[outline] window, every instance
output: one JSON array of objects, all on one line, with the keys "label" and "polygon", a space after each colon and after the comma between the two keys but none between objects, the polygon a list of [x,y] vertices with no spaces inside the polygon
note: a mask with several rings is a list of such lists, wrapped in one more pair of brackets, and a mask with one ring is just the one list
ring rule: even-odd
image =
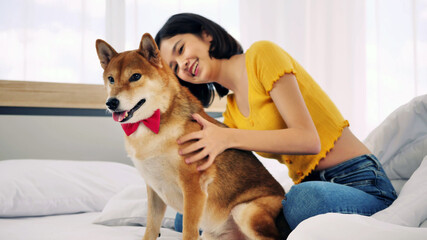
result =
[{"label": "window", "polygon": [[180,12],[196,12],[218,22],[235,36],[239,38],[239,27],[238,0],[229,1],[225,0],[209,0],[205,1],[191,0],[90,0],[14,0],[14,1],[0,1],[0,50],[3,56],[0,60],[0,80],[15,80],[72,83],[102,84],[101,76],[102,72],[95,49],[95,42],[98,38],[106,40],[118,51],[136,49],[143,33],[148,32],[154,36],[166,20],[173,14]]},{"label": "window", "polygon": [[106,3],[102,0],[93,0],[89,1],[79,0],[19,0],[15,1],[0,1],[0,47],[3,56],[0,61],[0,79],[9,80],[43,81],[52,82],[87,83],[95,83],[100,81],[99,71],[93,70],[99,68],[98,62],[93,60],[96,56],[94,49],[94,39],[105,36],[106,27],[105,18]]},{"label": "window", "polygon": [[409,101],[414,97],[427,93],[427,2],[420,0],[407,1],[397,0],[381,0],[371,1],[367,0],[366,3],[366,56],[366,90],[367,104],[365,109],[367,118],[366,121],[369,129],[372,129],[380,123],[385,117],[401,105]]}]

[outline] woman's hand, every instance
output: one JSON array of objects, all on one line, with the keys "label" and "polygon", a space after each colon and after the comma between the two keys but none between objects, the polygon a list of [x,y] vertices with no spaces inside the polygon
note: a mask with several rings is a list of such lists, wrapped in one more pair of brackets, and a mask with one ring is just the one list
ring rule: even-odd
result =
[{"label": "woman's hand", "polygon": [[[193,118],[202,126],[202,130],[195,132],[190,133],[178,139],[178,144],[182,144],[192,140],[197,140],[197,141],[184,148],[179,150],[179,155],[185,155],[189,154],[194,153],[193,155],[185,159],[185,162],[189,164],[203,159],[208,156],[208,160],[197,168],[199,172],[205,170],[211,166],[217,156],[228,148],[226,143],[227,141],[226,128],[219,127],[203,118],[198,114],[193,114]],[[196,151],[200,151],[196,153]]]}]

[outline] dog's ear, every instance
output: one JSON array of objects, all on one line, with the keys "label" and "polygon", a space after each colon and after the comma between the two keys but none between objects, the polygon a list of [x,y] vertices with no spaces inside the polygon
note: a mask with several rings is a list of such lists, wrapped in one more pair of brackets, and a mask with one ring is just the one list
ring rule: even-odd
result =
[{"label": "dog's ear", "polygon": [[100,39],[96,40],[96,48],[97,52],[102,68],[105,70],[108,64],[113,57],[118,54],[109,44],[104,41]]},{"label": "dog's ear", "polygon": [[160,52],[157,46],[157,45],[152,37],[149,33],[145,33],[142,37],[140,44],[139,51],[148,61],[157,66],[161,68],[162,68],[162,63],[160,55]]}]

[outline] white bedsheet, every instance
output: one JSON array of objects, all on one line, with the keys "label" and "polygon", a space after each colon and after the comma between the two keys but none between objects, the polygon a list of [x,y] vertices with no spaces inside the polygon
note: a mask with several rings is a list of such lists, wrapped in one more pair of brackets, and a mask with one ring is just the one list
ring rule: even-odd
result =
[{"label": "white bedsheet", "polygon": [[304,221],[292,232],[287,240],[370,240],[427,240],[427,229],[402,226],[380,221],[371,217],[356,215],[333,213],[328,213],[310,218]]},{"label": "white bedsheet", "polygon": [[[94,219],[99,216],[100,212],[93,212],[89,213],[85,213],[61,215],[38,217],[12,218],[0,218],[0,239],[9,240],[25,240],[29,239],[34,240],[76,240],[80,239],[103,240],[141,240],[145,231],[145,227],[135,226],[119,226],[115,227],[93,224]],[[161,240],[173,240],[182,239],[181,234],[170,229],[161,228]]]}]

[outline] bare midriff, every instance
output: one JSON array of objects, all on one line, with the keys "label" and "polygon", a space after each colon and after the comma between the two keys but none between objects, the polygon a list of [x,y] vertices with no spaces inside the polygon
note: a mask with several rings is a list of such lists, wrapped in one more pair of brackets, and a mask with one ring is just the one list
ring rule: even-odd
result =
[{"label": "bare midriff", "polygon": [[370,150],[358,139],[355,137],[348,127],[343,129],[341,137],[336,141],[334,146],[332,150],[328,153],[325,158],[321,159],[316,169],[317,171],[326,169],[337,165],[341,163],[361,155],[370,154]]}]

